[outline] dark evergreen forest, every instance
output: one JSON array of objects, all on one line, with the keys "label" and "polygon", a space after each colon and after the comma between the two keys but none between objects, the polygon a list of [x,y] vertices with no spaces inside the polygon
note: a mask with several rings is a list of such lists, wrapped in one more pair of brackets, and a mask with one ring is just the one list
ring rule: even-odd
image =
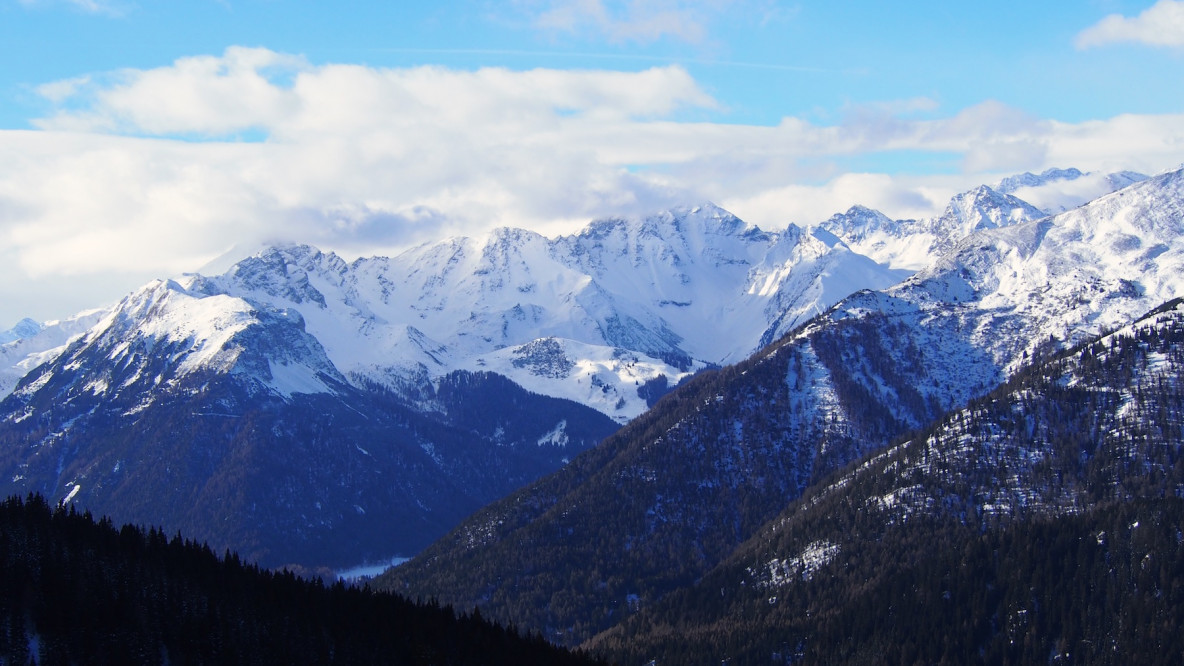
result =
[{"label": "dark evergreen forest", "polygon": [[38,495],[9,499],[0,507],[0,665],[112,664],[586,664],[594,661],[550,645],[536,634],[528,635],[484,621],[477,612],[462,615],[432,602],[413,602],[395,595],[301,578],[287,571],[271,572],[246,563],[230,552],[218,557],[209,547],[153,528],[146,530],[129,525],[117,529],[110,521],[51,504]]},{"label": "dark evergreen forest", "polygon": [[642,664],[657,656],[659,664],[733,664],[1184,664],[1184,513],[1184,501],[1172,498],[1111,504],[1082,515],[1017,522],[1008,527],[983,531],[951,518],[920,519],[898,529],[886,530],[819,571],[811,580],[770,590],[744,590],[738,598],[720,598],[733,579],[737,568],[727,568],[667,600],[661,613],[643,614],[592,644],[607,656],[628,664]]}]

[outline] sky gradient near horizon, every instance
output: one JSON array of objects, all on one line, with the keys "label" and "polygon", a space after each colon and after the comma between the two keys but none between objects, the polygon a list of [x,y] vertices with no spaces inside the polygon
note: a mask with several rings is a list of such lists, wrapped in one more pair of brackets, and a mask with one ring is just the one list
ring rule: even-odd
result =
[{"label": "sky gradient near horizon", "polygon": [[112,302],[149,279],[201,269],[209,260],[268,242],[305,242],[352,256],[388,253],[445,234],[478,234],[495,226],[522,226],[550,234],[574,230],[596,216],[640,214],[679,204],[714,201],[763,229],[812,224],[859,202],[898,218],[934,214],[958,191],[1014,173],[1057,167],[1155,173],[1184,163],[1184,0],[1086,0],[1015,3],[729,0],[550,0],[322,3],[294,0],[0,0],[0,251],[0,331],[25,316],[46,320]]}]

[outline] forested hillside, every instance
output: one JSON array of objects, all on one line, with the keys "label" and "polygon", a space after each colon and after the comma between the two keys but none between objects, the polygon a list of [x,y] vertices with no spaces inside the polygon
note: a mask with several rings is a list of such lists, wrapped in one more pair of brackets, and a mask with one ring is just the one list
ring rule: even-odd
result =
[{"label": "forested hillside", "polygon": [[815,486],[696,585],[672,595],[585,644],[625,663],[716,663],[731,656],[739,662],[870,663],[1044,663],[1179,663],[1184,647],[1176,628],[1184,621],[1184,417],[1184,305],[1176,299],[1129,326],[1028,366],[1002,387],[897,444]]},{"label": "forested hillside", "polygon": [[[1184,501],[1172,498],[1126,503],[1110,503],[1075,516],[1019,522],[1005,528],[983,530],[949,516],[923,517],[884,532],[862,526],[851,546],[829,560],[802,561],[778,584],[735,588],[733,575],[746,569],[739,561],[704,579],[700,585],[669,598],[658,612],[644,614],[588,645],[619,664],[693,665],[698,664],[1179,664],[1184,655],[1184,544]],[[747,565],[755,570],[766,564],[749,558]]]},{"label": "forested hillside", "polygon": [[243,562],[233,553],[220,558],[206,546],[155,529],[115,528],[110,521],[59,506],[55,509],[37,495],[26,499],[12,498],[0,504],[0,663],[6,664],[233,664],[584,664],[592,661],[553,647],[537,635],[527,636],[436,604],[414,603],[394,595],[301,579],[288,572],[269,572]]}]

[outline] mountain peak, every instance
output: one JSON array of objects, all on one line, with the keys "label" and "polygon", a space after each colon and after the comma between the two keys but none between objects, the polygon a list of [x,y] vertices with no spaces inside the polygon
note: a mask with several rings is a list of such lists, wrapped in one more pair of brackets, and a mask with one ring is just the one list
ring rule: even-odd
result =
[{"label": "mountain peak", "polygon": [[935,229],[939,232],[956,232],[959,237],[973,231],[1004,226],[1039,219],[1046,216],[1043,211],[1012,195],[999,192],[986,185],[981,185],[973,189],[954,196],[942,214],[935,222]]},{"label": "mountain peak", "polygon": [[682,236],[707,234],[725,236],[740,236],[752,234],[764,234],[758,228],[750,225],[730,212],[711,202],[704,202],[697,205],[676,206],[640,217],[623,217],[601,218],[594,220],[579,233],[579,237],[602,238],[617,232],[646,237],[662,237],[668,240]]},{"label": "mountain peak", "polygon": [[710,202],[705,202],[696,206],[683,208],[676,208],[672,212],[683,219],[700,221],[705,231],[719,235],[740,236],[754,233],[758,234],[762,233],[759,228],[749,224],[730,212]]},{"label": "mountain peak", "polygon": [[325,308],[325,296],[310,283],[309,272],[323,266],[342,271],[346,268],[345,262],[332,253],[325,254],[315,247],[301,244],[271,246],[235,264],[224,276],[249,290],[261,292],[273,296],[281,297],[295,304],[311,302]]},{"label": "mountain peak", "polygon": [[1011,194],[1022,188],[1029,187],[1039,187],[1057,181],[1067,181],[1079,179],[1086,174],[1075,168],[1064,169],[1056,168],[1048,168],[1039,175],[1026,172],[1004,178],[997,184],[995,189],[1006,194]]},{"label": "mountain peak", "polygon": [[496,227],[488,233],[488,239],[491,244],[512,243],[521,243],[540,240],[545,240],[545,237],[538,233],[533,231],[521,228],[519,227]]},{"label": "mountain peak", "polygon": [[40,332],[43,328],[42,324],[29,318],[24,318],[7,331],[0,332],[0,344],[4,344],[33,336]]}]

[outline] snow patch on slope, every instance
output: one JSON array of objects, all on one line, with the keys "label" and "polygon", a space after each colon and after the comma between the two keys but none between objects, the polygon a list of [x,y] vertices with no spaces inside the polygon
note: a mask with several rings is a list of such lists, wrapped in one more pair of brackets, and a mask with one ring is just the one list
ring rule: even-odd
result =
[{"label": "snow patch on slope", "polygon": [[[481,369],[502,374],[531,392],[572,400],[592,407],[623,423],[639,415],[647,409],[646,399],[637,391],[641,386],[661,375],[666,376],[672,386],[703,366],[684,370],[661,361],[629,350],[601,345],[591,345],[567,339],[548,338],[484,355],[476,360]],[[533,356],[543,349],[546,359]]]}]

